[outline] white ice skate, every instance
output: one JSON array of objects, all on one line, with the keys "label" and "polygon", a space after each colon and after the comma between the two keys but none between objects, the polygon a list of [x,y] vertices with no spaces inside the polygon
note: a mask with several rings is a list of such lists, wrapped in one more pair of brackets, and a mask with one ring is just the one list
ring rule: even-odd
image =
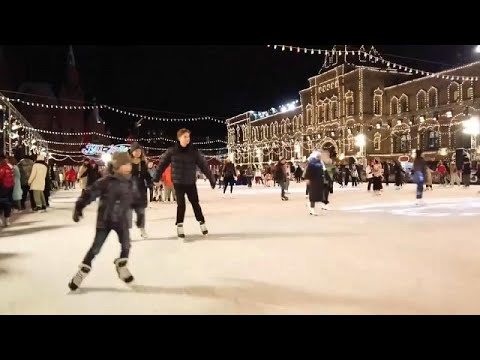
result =
[{"label": "white ice skate", "polygon": [[85,278],[89,273],[91,271],[91,267],[87,265],[83,264],[79,264],[79,269],[75,276],[72,279],[68,285],[68,286],[72,292],[78,289]]},{"label": "white ice skate", "polygon": [[179,239],[185,239],[185,235],[183,225],[182,223],[178,224],[177,225],[177,235]]},{"label": "white ice skate", "polygon": [[126,258],[119,258],[114,261],[119,278],[123,281],[128,284],[132,282],[134,279],[133,275],[131,273],[127,267],[128,259]]},{"label": "white ice skate", "polygon": [[10,218],[5,218],[4,226],[7,227],[10,225]]},{"label": "white ice skate", "polygon": [[416,203],[415,204],[415,205],[420,206],[425,205],[425,201],[422,199],[417,199]]},{"label": "white ice skate", "polygon": [[311,207],[309,207],[309,214],[313,216],[318,216],[317,212],[316,214],[315,208]]},{"label": "white ice skate", "polygon": [[208,230],[205,224],[205,222],[200,222],[200,228],[203,235],[207,235],[208,234]]},{"label": "white ice skate", "polygon": [[141,228],[140,231],[142,239],[148,239],[148,235],[145,229],[146,228]]}]

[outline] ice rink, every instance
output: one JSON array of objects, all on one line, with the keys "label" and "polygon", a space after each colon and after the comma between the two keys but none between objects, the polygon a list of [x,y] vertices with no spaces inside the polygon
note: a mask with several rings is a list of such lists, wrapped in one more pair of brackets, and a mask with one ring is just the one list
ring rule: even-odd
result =
[{"label": "ice rink", "polygon": [[480,217],[480,188],[436,188],[425,194],[426,206],[415,207],[415,193],[412,184],[397,192],[391,185],[378,198],[367,192],[365,183],[356,189],[334,189],[330,211],[323,211],[318,217],[308,216],[303,184],[291,184],[289,202],[281,202],[279,188],[235,187],[233,199],[223,199],[218,189],[211,190],[202,180],[199,184],[200,197],[210,234],[203,238],[188,202],[185,226],[186,236],[194,242],[184,243],[176,238],[175,218],[176,204],[154,204],[147,211],[148,240],[141,240],[137,229],[132,230],[132,247],[129,267],[136,279],[135,286],[129,287],[118,279],[113,263],[120,249],[115,233],[110,235],[80,291],[70,294],[67,285],[92,242],[95,229],[96,205],[92,204],[85,212],[85,218],[78,225],[71,220],[72,208],[79,192],[59,191],[52,197],[49,213],[24,214],[14,220],[12,226],[0,231],[0,314],[480,314],[480,243],[477,224]]}]

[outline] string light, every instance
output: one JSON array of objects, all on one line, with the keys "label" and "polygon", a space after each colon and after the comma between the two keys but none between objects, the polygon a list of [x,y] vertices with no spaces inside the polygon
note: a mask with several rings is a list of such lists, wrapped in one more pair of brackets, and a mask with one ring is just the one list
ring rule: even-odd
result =
[{"label": "string light", "polygon": [[[145,138],[134,138],[136,139],[128,138],[124,138],[113,136],[106,134],[95,132],[66,132],[54,131],[32,128],[34,127],[23,127],[24,129],[52,135],[75,136],[97,136],[106,138],[114,140],[125,141],[162,141],[174,143],[176,140],[163,137]],[[214,140],[195,142],[192,144],[199,145],[203,145],[217,143],[221,143],[226,144],[226,141],[218,139]]]},{"label": "string light", "polygon": [[44,107],[48,109],[75,110],[84,110],[105,109],[114,112],[133,117],[141,119],[157,121],[170,122],[188,122],[209,121],[221,124],[225,124],[225,120],[220,120],[214,117],[210,116],[191,117],[179,118],[173,118],[161,117],[135,113],[107,105],[84,105],[80,106],[76,105],[71,106],[69,105],[58,105],[39,103],[22,100],[18,98],[11,98],[2,96],[1,99],[6,100],[11,102],[15,102],[23,104],[34,107]]},{"label": "string light", "polygon": [[[478,81],[480,77],[476,76],[445,75],[442,75],[447,72],[455,71],[463,69],[473,64],[465,65],[460,67],[443,71],[439,73],[433,73],[426,71],[413,68],[395,63],[391,61],[388,61],[380,57],[366,52],[362,46],[362,50],[358,50],[358,56],[362,54],[365,58],[368,56],[370,60],[375,60],[375,63],[379,61],[383,64],[387,64],[387,67],[399,68],[400,70],[404,69],[404,71],[411,73],[421,74],[421,75],[440,78],[448,80],[465,80]],[[316,49],[317,52],[320,56],[322,53],[327,57],[330,51],[334,54],[341,51],[337,50],[330,50]],[[298,48],[303,49],[305,53],[309,52],[314,55],[315,49],[308,48]],[[355,55],[356,51],[349,51],[345,51],[347,55],[350,54]],[[277,45],[280,46],[286,46],[284,45]],[[476,62],[475,64],[480,62]]]}]

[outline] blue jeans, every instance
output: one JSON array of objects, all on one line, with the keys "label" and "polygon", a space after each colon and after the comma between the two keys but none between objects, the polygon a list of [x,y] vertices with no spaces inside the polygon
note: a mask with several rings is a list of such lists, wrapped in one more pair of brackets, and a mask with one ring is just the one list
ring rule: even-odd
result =
[{"label": "blue jeans", "polygon": [[416,171],[415,174],[415,178],[417,186],[416,194],[416,198],[418,199],[422,199],[423,196],[424,184],[425,181],[423,173],[419,171]]},{"label": "blue jeans", "polygon": [[124,226],[116,228],[97,228],[95,238],[93,243],[91,247],[88,251],[83,261],[83,264],[90,266],[92,262],[96,255],[98,255],[103,245],[109,234],[113,230],[118,234],[120,245],[121,243],[121,249],[120,258],[128,258],[129,254],[130,246],[130,237],[129,230],[127,226]]}]

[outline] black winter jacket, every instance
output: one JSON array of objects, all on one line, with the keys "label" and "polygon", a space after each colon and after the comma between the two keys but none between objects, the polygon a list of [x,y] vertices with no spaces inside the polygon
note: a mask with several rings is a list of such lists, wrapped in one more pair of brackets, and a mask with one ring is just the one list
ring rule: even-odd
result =
[{"label": "black winter jacket", "polygon": [[212,186],[214,186],[216,182],[214,177],[208,166],[207,162],[200,151],[195,146],[190,144],[184,148],[179,144],[177,144],[170,148],[162,155],[156,174],[154,178],[154,182],[158,182],[166,169],[171,163],[172,167],[172,180],[174,184],[192,185],[196,183],[197,179],[196,177],[197,165],[208,178]]},{"label": "black winter jacket", "polygon": [[108,175],[98,180],[90,187],[84,191],[75,204],[75,212],[82,213],[83,209],[97,198],[101,198],[98,209],[96,227],[99,228],[117,228],[128,227],[130,222],[130,212],[133,207],[137,206],[140,201],[138,191],[135,191],[131,178],[116,174],[114,175]]},{"label": "black winter jacket", "polygon": [[143,160],[136,164],[132,163],[132,180],[133,184],[136,188],[136,191],[138,191],[140,196],[140,203],[145,209],[148,205],[147,194],[147,186],[149,189],[152,185],[152,179],[150,174],[148,170],[146,162]]}]

